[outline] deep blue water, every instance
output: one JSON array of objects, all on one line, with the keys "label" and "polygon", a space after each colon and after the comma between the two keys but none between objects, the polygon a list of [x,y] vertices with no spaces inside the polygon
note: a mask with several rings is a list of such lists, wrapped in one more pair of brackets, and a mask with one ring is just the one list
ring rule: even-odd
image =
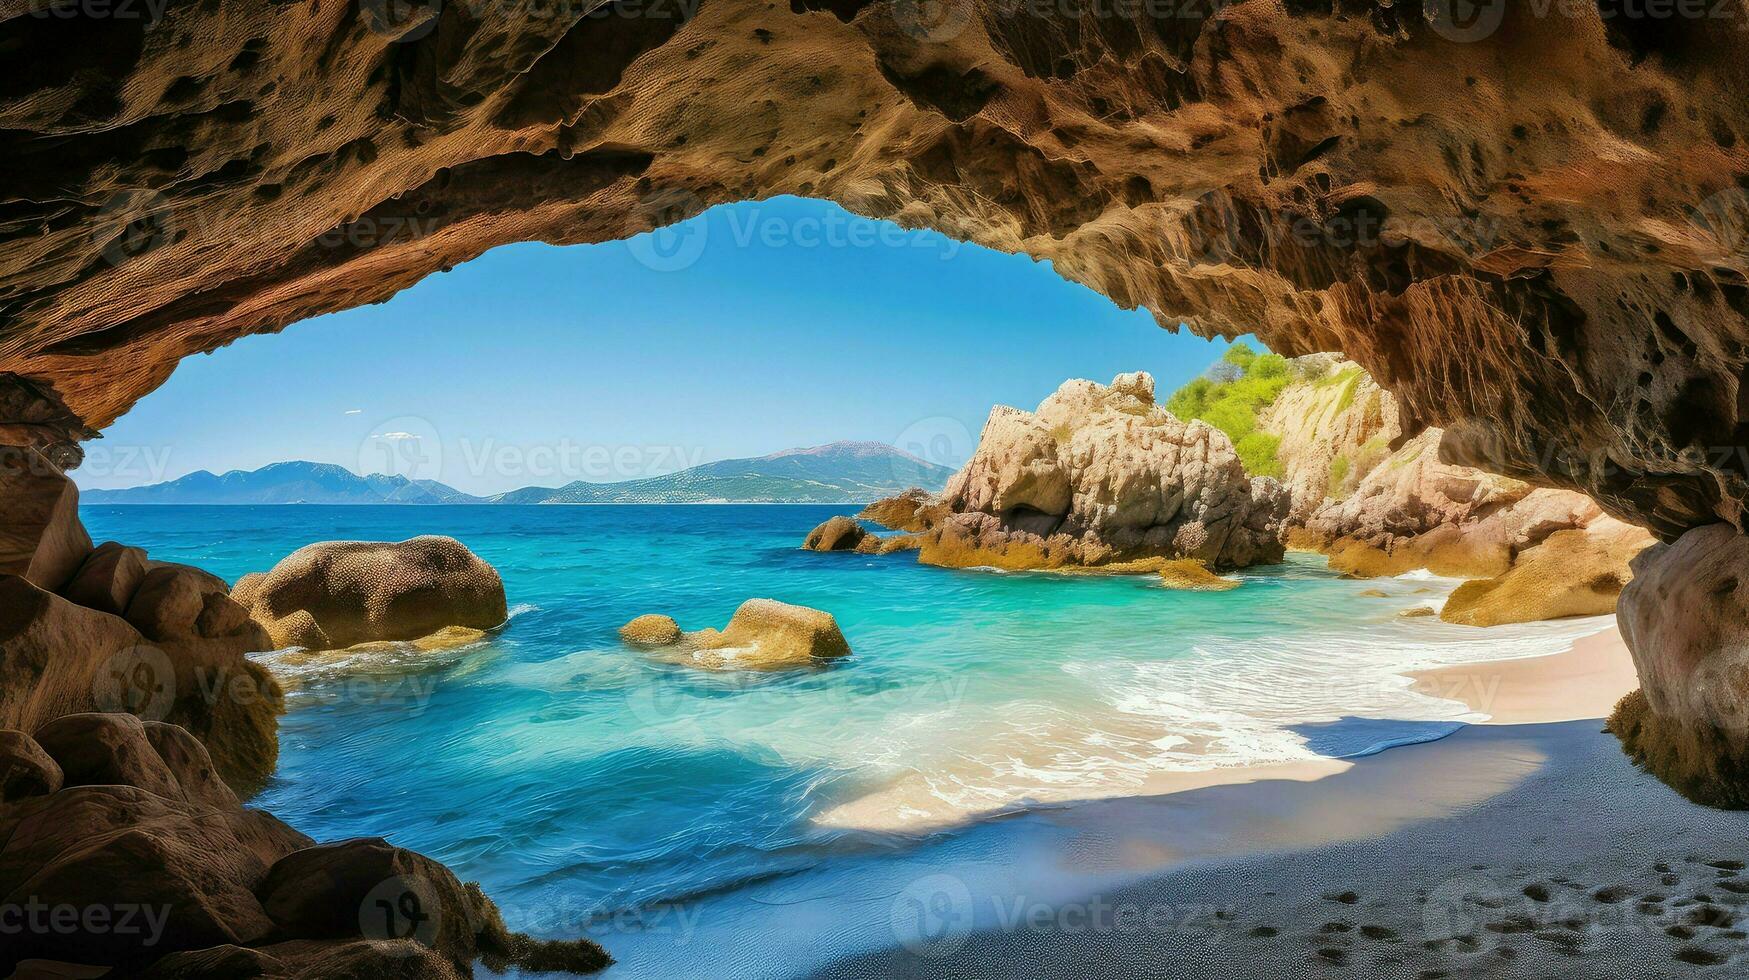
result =
[{"label": "deep blue water", "polygon": [[[1450,733],[1467,716],[1461,706],[1409,693],[1401,668],[1550,651],[1591,628],[1577,623],[1481,631],[1395,615],[1404,608],[1441,601],[1452,583],[1432,580],[1341,581],[1310,556],[1246,574],[1243,588],[1222,594],[1167,591],[1151,577],[1087,578],[919,567],[912,556],[819,555],[797,549],[808,529],[845,508],[824,506],[320,507],[95,506],[82,511],[93,536],[146,547],[155,558],[193,563],[234,581],[313,541],[454,535],[503,573],[513,620],[484,644],[430,655],[406,649],[351,656],[264,656],[290,687],[279,773],[257,803],[319,839],[377,834],[435,857],[488,887],[514,927],[561,935],[589,922],[905,843],[949,817],[1143,790],[1149,776],[1167,770],[1358,754]],[[761,595],[832,611],[855,653],[832,670],[774,675],[711,674],[659,662],[618,643],[616,627],[640,613],[670,613],[687,629],[724,625],[740,601]]]}]

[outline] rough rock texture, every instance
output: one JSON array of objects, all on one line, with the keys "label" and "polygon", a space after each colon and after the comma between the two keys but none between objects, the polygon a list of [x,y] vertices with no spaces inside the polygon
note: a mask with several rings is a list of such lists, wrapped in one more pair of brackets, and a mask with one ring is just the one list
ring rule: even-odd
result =
[{"label": "rough rock texture", "polygon": [[1510,569],[1498,577],[1468,581],[1455,590],[1439,612],[1442,620],[1462,625],[1488,626],[1613,613],[1622,589],[1632,579],[1631,560],[1655,541],[1645,530],[1604,517],[1586,528],[1555,531],[1536,545],[1518,553]]},{"label": "rough rock texture", "polygon": [[[115,976],[200,977],[456,977],[469,975],[476,956],[499,969],[511,964],[540,969],[594,970],[610,962],[591,941],[543,942],[508,933],[490,900],[431,860],[374,840],[321,846],[261,811],[245,809],[213,775],[213,764],[198,740],[181,729],[115,713],[65,716],[40,729],[34,742],[19,732],[0,733],[0,743],[16,755],[45,756],[67,773],[66,786],[0,801],[0,903],[28,915],[31,907],[103,909],[103,927],[65,929],[14,917],[0,946],[0,971],[9,973],[23,959],[45,959],[116,967]],[[404,918],[381,919],[379,900],[398,912],[415,912]]]},{"label": "rough rock texture", "polygon": [[0,522],[0,574],[20,575],[37,587],[52,591],[62,588],[74,575],[92,549],[92,543],[77,514],[78,492],[72,481],[42,455],[32,449],[0,449],[0,501],[4,501],[4,520]]},{"label": "rough rock texture", "polygon": [[1199,562],[1188,560],[1178,560],[1170,563],[1159,571],[1162,584],[1168,588],[1187,591],[1228,591],[1239,587],[1242,583],[1236,580],[1215,575]]},{"label": "rough rock texture", "polygon": [[0,726],[31,730],[64,714],[96,710],[130,710],[149,718],[183,724],[208,745],[226,779],[245,794],[262,785],[277,759],[276,717],[282,709],[280,688],[265,669],[247,659],[245,653],[266,648],[255,633],[215,639],[193,638],[154,644],[122,618],[78,605],[36,588],[17,576],[0,576]]},{"label": "rough rock texture", "polygon": [[841,551],[855,551],[865,553],[878,553],[881,542],[879,537],[871,534],[852,518],[836,515],[816,527],[808,534],[802,546],[806,550],[826,552]]},{"label": "rough rock texture", "polygon": [[0,804],[12,803],[27,797],[45,795],[58,791],[64,780],[61,768],[41,746],[26,733],[14,730],[0,730]]},{"label": "rough rock texture", "polygon": [[1049,568],[1104,565],[1151,558],[1193,558],[1220,569],[1281,560],[1280,533],[1289,502],[1287,493],[1274,479],[1248,479],[1230,442],[1222,433],[1200,422],[1182,423],[1154,403],[1152,378],[1140,373],[1119,376],[1110,387],[1079,379],[1066,382],[1032,413],[1000,405],[992,410],[972,459],[949,481],[941,499],[951,514],[922,536],[920,561],[951,567]]},{"label": "rough rock texture", "polygon": [[[50,382],[84,423],[103,427],[168,377],[178,358],[327,311],[373,302],[502,242],[618,240],[721,202],[788,192],[834,199],[857,211],[1052,260],[1059,272],[1172,325],[1233,335],[1254,330],[1278,352],[1346,351],[1401,397],[1409,418],[1443,426],[1452,459],[1577,487],[1666,538],[1715,519],[1741,524],[1749,480],[1731,459],[1683,451],[1737,444],[1746,298],[1736,179],[1749,171],[1749,108],[1738,37],[1716,17],[1606,21],[1591,5],[1497,6],[1477,25],[1453,23],[1438,6],[1240,2],[1152,17],[1148,5],[1007,8],[994,0],[949,4],[848,2],[562,5],[543,15],[465,4],[259,4],[220,0],[144,17],[32,16],[18,3],[0,21],[0,49],[18,52],[0,96],[0,132],[12,173],[0,201],[7,254],[0,266],[0,367]],[[1738,0],[1725,1],[1724,24],[1742,21]]]},{"label": "rough rock texture", "polygon": [[939,519],[945,516],[947,510],[938,497],[921,488],[913,487],[893,496],[876,501],[866,506],[855,516],[859,519],[871,521],[894,530],[913,533],[926,531]]},{"label": "rough rock texture", "polygon": [[[1289,385],[1260,417],[1260,427],[1280,438],[1277,453],[1294,498],[1288,541],[1293,545],[1327,553],[1332,568],[1357,577],[1388,576],[1424,568],[1445,576],[1494,578],[1505,575],[1518,560],[1555,532],[1598,525],[1600,537],[1592,549],[1600,554],[1614,550],[1621,540],[1651,541],[1642,534],[1621,538],[1622,523],[1606,519],[1601,509],[1582,493],[1545,488],[1438,460],[1439,430],[1430,429],[1406,438],[1397,401],[1354,363],[1328,357],[1310,356],[1294,360],[1293,369],[1303,379]],[[1606,563],[1626,577],[1625,560]]]},{"label": "rough rock texture", "polygon": [[61,591],[71,602],[114,615],[124,615],[130,602],[144,581],[148,568],[146,552],[138,548],[127,547],[115,542],[105,542],[89,554],[72,579]]},{"label": "rough rock texture", "polygon": [[1365,475],[1391,453],[1390,443],[1402,435],[1396,401],[1359,366],[1330,355],[1306,355],[1290,362],[1297,380],[1287,385],[1269,406],[1258,413],[1258,429],[1279,438],[1276,455],[1284,470],[1282,481],[1293,496],[1289,524],[1301,528],[1331,498],[1345,498]]},{"label": "rough rock texture", "polygon": [[271,636],[274,647],[307,646],[312,640],[336,649],[373,641],[415,640],[453,626],[484,630],[503,625],[508,614],[504,587],[498,573],[459,542],[447,537],[422,536],[399,542],[325,542],[306,546],[279,562],[271,571],[241,578],[231,594]]},{"label": "rough rock texture", "polygon": [[1654,774],[1699,803],[1749,809],[1749,626],[1742,611],[1749,605],[1749,540],[1723,524],[1691,530],[1674,543],[1647,548],[1633,563],[1634,578],[1619,597],[1618,618],[1623,638],[1632,653],[1642,687],[1619,704],[1609,723],[1629,753]]},{"label": "rough rock texture", "polygon": [[710,628],[679,634],[666,643],[655,642],[674,620],[649,614],[633,620],[621,632],[643,623],[652,628],[635,630],[639,639],[627,638],[628,643],[655,650],[677,663],[709,670],[785,670],[818,666],[849,655],[852,651],[833,615],[823,611],[763,598],[745,600],[722,631]]},{"label": "rough rock texture", "polygon": [[666,646],[679,642],[682,636],[681,630],[673,618],[657,614],[646,614],[634,618],[619,629],[618,633],[622,640],[630,645],[644,647],[655,647]]}]

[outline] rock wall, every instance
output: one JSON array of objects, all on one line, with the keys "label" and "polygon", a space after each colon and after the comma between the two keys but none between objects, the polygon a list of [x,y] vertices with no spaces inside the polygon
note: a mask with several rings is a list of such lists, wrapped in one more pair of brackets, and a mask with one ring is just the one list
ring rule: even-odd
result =
[{"label": "rock wall", "polygon": [[1066,277],[1205,334],[1255,333],[1281,353],[1343,350],[1398,396],[1407,432],[1441,424],[1447,459],[1588,492],[1607,510],[1670,538],[1705,522],[1744,526],[1749,470],[1730,449],[1745,443],[1740,379],[1749,360],[1749,264],[1740,227],[1749,157],[1749,78],[1741,64],[1741,0],[1723,0],[1708,19],[1606,20],[1589,5],[1491,5],[1476,22],[1455,22],[1445,5],[1248,1],[1155,11],[1149,4],[1012,7],[997,0],[556,4],[211,3],[4,7],[0,45],[13,59],[0,92],[0,237],[0,370],[27,377],[71,410],[69,419],[0,418],[59,445],[110,422],[168,377],[179,358],[321,313],[382,300],[423,277],[507,242],[620,240],[718,203],[788,193],[835,199],[851,210],[1046,259]]},{"label": "rock wall", "polygon": [[[1514,603],[1520,617],[1536,610],[1567,615],[1609,612],[1619,587],[1631,577],[1626,561],[1652,540],[1646,532],[1607,518],[1594,501],[1573,491],[1544,488],[1438,459],[1439,429],[1406,436],[1398,401],[1352,362],[1315,357],[1295,359],[1294,367],[1305,379],[1290,385],[1260,417],[1260,427],[1282,439],[1277,452],[1295,496],[1288,540],[1297,546],[1326,552],[1333,568],[1357,576],[1393,575],[1424,568],[1441,575],[1493,579],[1504,576],[1553,534],[1596,528],[1595,542],[1576,549],[1568,538],[1563,554],[1583,553],[1591,560],[1567,563],[1545,555],[1545,566],[1569,568],[1599,589],[1576,588],[1571,602]],[[1522,618],[1471,615],[1472,623],[1518,621]],[[1527,571],[1513,581],[1527,584],[1534,575]]]}]

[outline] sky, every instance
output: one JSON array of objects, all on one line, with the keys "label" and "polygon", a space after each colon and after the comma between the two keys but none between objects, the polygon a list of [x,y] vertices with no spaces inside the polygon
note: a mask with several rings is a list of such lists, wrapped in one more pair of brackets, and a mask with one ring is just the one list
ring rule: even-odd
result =
[{"label": "sky", "polygon": [[510,245],[423,281],[385,303],[323,316],[182,361],[173,377],[87,447],[87,463],[72,475],[83,488],[137,486],[204,470],[220,473],[294,459],[336,463],[353,470],[438,479],[470,494],[657,475],[690,465],[842,440],[873,440],[952,467],[965,461],[993,404],[1032,408],[1068,377],[1106,381],[1121,371],[1148,370],[1164,395],[1208,367],[1226,345],[1160,329],[1148,312],[1121,310],[1099,294],[1061,279],[1047,264],[856,216],[825,202],[779,198],[718,207],[684,223],[625,241],[588,246]]}]

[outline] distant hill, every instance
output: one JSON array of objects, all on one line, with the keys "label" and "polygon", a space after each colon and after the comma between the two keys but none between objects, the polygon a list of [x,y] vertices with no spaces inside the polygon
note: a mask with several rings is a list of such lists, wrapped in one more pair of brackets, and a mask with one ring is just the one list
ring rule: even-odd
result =
[{"label": "distant hill", "polygon": [[559,488],[529,487],[485,498],[468,495],[439,482],[378,474],[359,476],[338,465],[297,461],[273,464],[254,471],[234,471],[219,475],[200,471],[169,482],[128,489],[83,491],[82,502],[93,504],[363,504],[698,503],[733,502],[790,503],[866,503],[916,485],[939,492],[953,470],[918,459],[884,443],[840,442],[823,446],[789,450],[757,458],[718,461],[662,476],[612,483],[575,482]]},{"label": "distant hill", "polygon": [[253,471],[231,471],[221,475],[201,470],[173,481],[128,489],[82,491],[81,500],[86,503],[274,504],[298,503],[317,504],[405,503],[410,504],[479,503],[480,499],[438,482],[381,474],[358,476],[340,465],[294,461],[272,464]]},{"label": "distant hill", "polygon": [[954,470],[919,459],[888,445],[874,442],[838,442],[818,447],[793,449],[760,457],[712,462],[663,476],[612,483],[575,482],[559,488],[530,487],[489,498],[492,503],[695,503],[718,502],[824,503],[867,503],[917,485],[938,492]]}]

